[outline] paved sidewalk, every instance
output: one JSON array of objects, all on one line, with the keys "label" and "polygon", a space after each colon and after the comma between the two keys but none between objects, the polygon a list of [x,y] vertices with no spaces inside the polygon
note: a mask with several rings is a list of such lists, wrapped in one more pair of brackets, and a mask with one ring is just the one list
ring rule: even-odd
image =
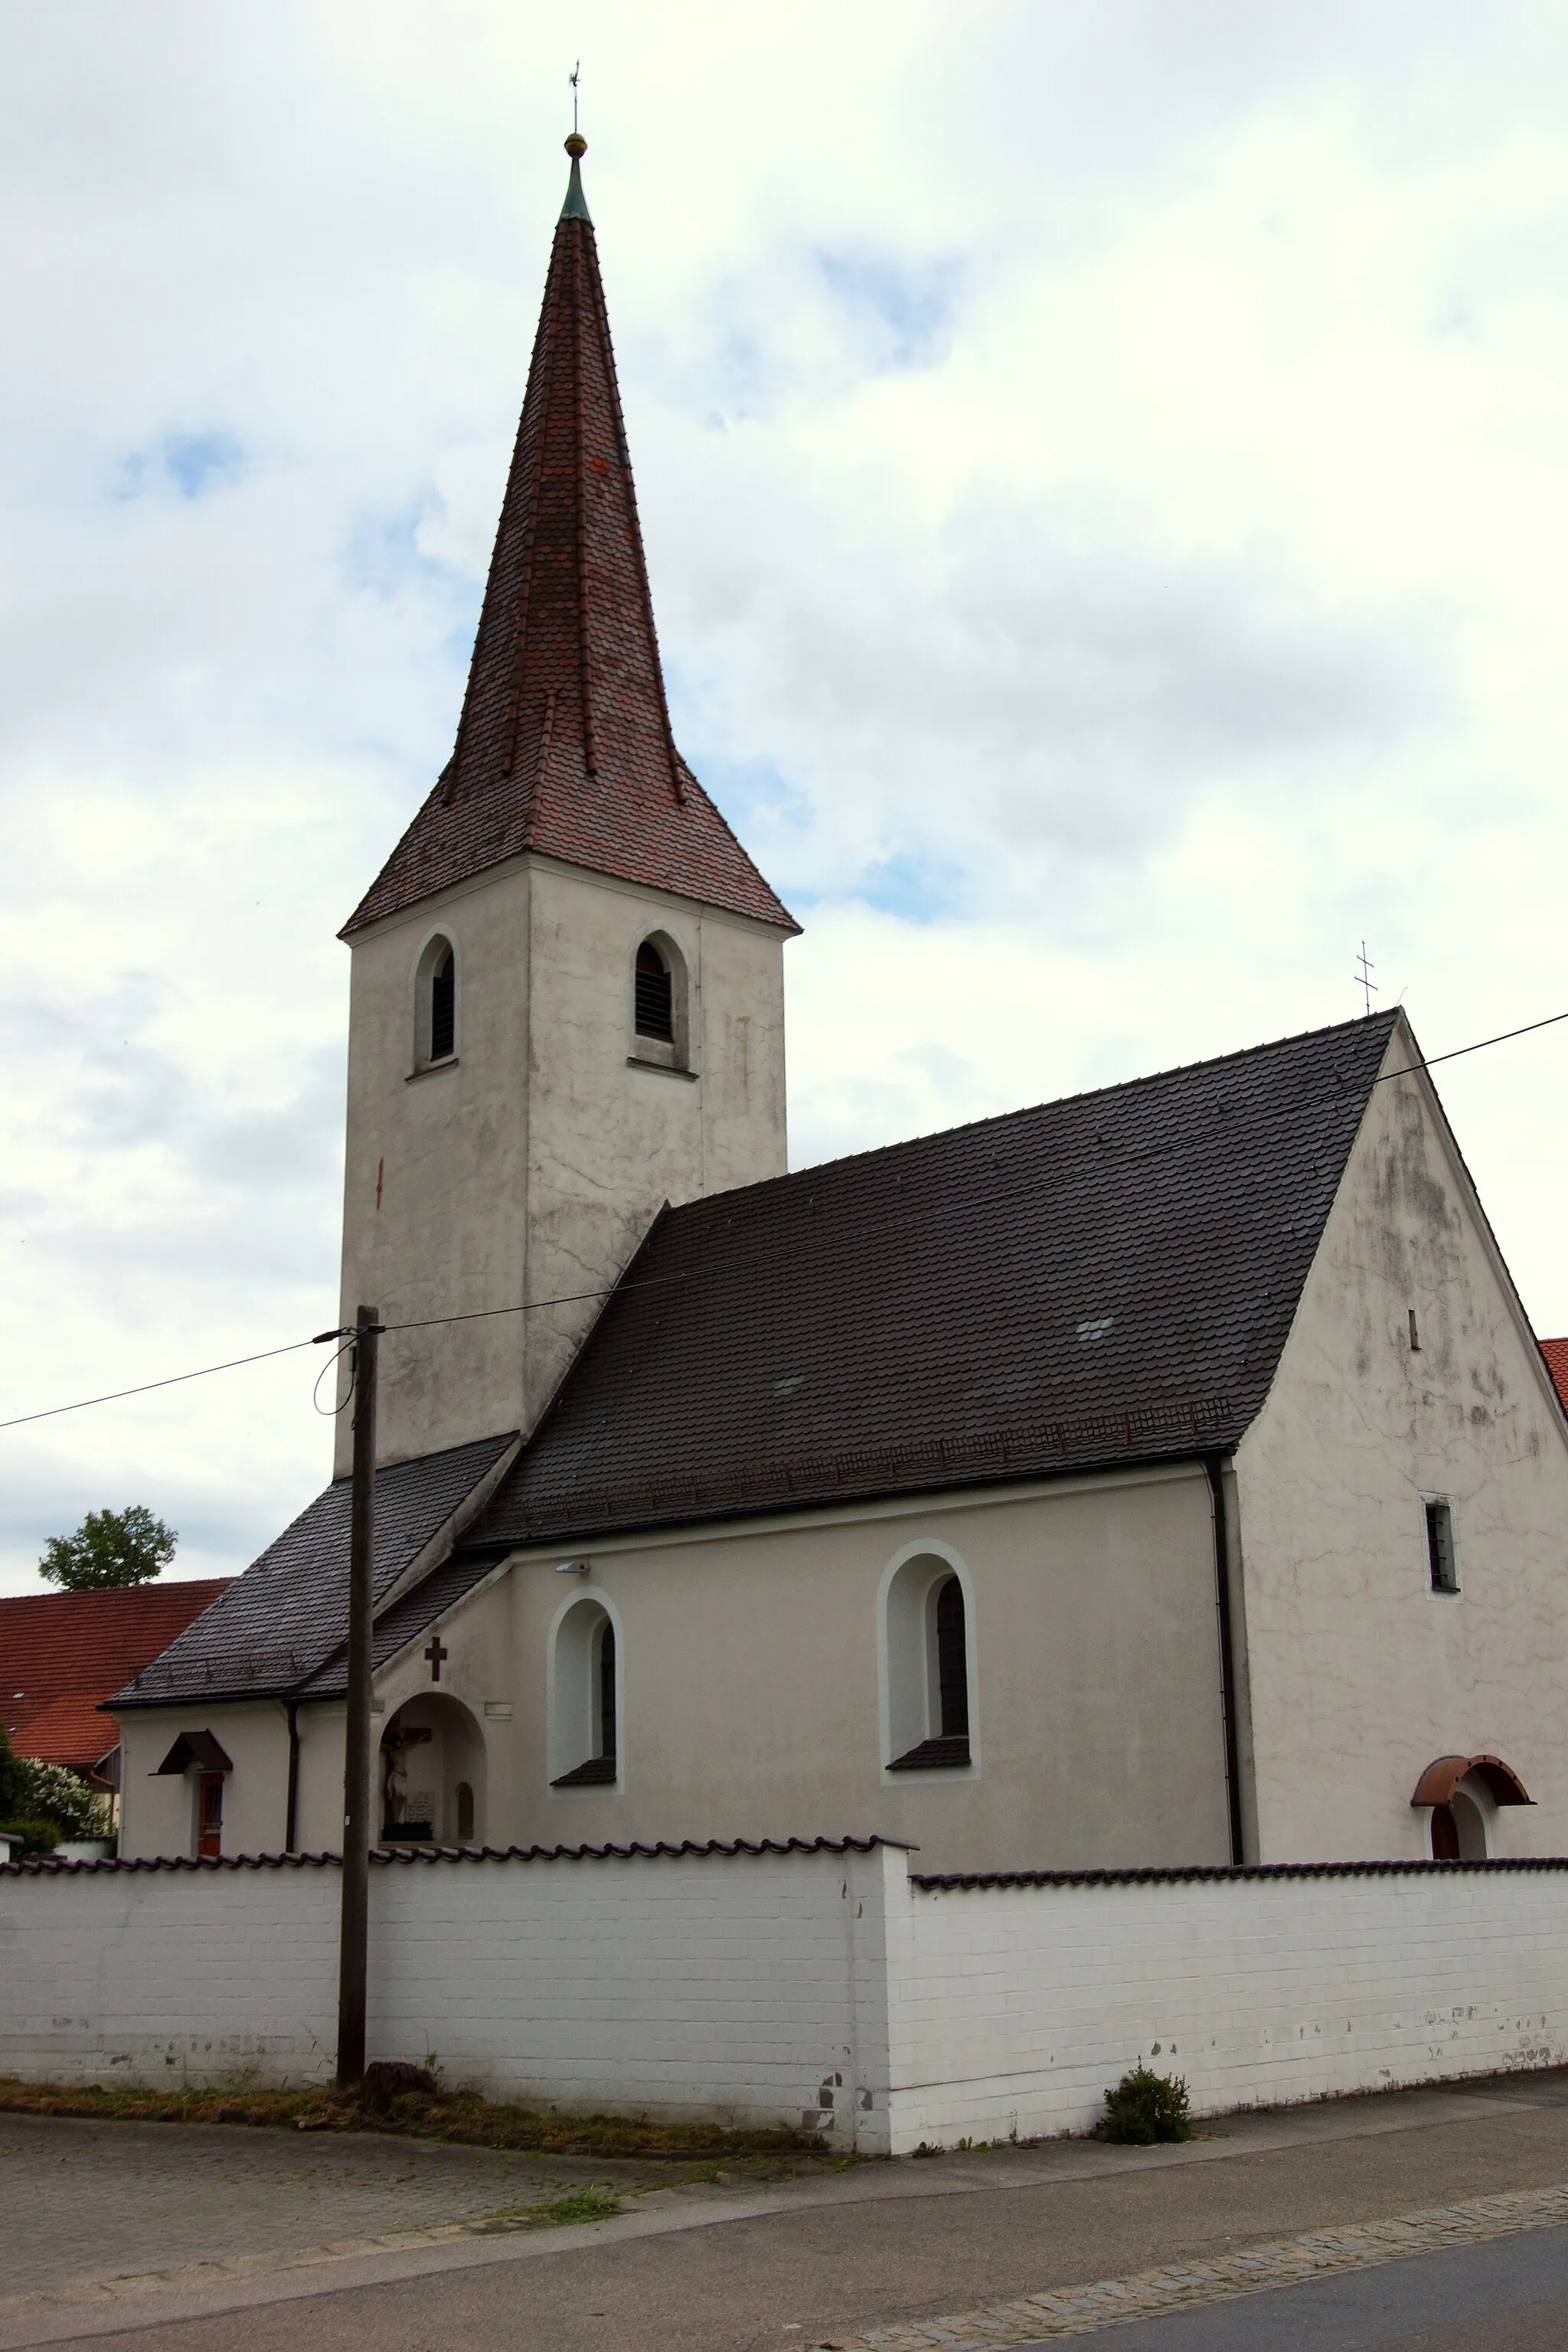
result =
[{"label": "paved sidewalk", "polygon": [[[1287,2267],[1321,2233],[1361,2233],[1355,2261],[1394,2270],[1402,2217],[1515,2198],[1514,2208],[1428,2227],[1514,2231],[1499,2244],[1557,2242],[1555,2196],[1568,2200],[1568,2077],[1553,2074],[1233,2119],[1185,2147],[1131,2151],[1078,2142],[839,2169],[810,2165],[794,2179],[698,2178],[699,2167],[572,2162],[379,2138],[0,2117],[0,2192],[7,2220],[0,2303],[0,2347],[89,2343],[145,2352],[231,2352],[242,2328],[247,2352],[458,2352],[516,2346],[531,2352],[762,2352],[851,2341],[905,2342],[924,2322],[1196,2265],[1215,2293],[1263,2284],[1246,2250],[1285,2247]],[[621,2217],[576,2229],[527,2230],[518,2210],[588,2179],[612,2184],[626,2200]],[[1002,2344],[994,2328],[933,2330],[913,2340]],[[1127,2352],[1146,2328],[1203,2322],[1196,2310],[1177,2319],[1131,2320]]]},{"label": "paved sidewalk", "polygon": [[589,2181],[641,2187],[668,2177],[647,2166],[550,2158],[388,2136],[305,2134],[281,2129],[44,2118],[0,2113],[1,2309],[19,2294],[59,2289],[76,2282],[316,2248],[329,2242],[378,2239],[485,2221]]}]

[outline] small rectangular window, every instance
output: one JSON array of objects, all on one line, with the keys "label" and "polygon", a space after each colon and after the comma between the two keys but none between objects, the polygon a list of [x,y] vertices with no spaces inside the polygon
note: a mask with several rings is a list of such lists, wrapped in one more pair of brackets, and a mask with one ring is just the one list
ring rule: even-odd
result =
[{"label": "small rectangular window", "polygon": [[1458,1591],[1451,1506],[1445,1500],[1427,1500],[1425,1505],[1431,1590],[1436,1592],[1455,1593]]}]

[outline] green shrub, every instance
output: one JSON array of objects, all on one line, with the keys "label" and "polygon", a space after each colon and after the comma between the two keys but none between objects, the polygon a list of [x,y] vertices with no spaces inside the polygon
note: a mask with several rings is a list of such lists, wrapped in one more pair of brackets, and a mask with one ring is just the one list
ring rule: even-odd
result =
[{"label": "green shrub", "polygon": [[1189,2115],[1189,2095],[1184,2079],[1160,2075],[1142,2063],[1125,2074],[1114,2089],[1104,2092],[1106,2114],[1100,2127],[1100,2137],[1119,2144],[1142,2145],[1189,2140],[1194,2135]]},{"label": "green shrub", "polygon": [[20,1839],[23,1854],[50,1853],[61,1841],[59,1830],[54,1822],[47,1820],[19,1818],[0,1822],[0,1831]]}]

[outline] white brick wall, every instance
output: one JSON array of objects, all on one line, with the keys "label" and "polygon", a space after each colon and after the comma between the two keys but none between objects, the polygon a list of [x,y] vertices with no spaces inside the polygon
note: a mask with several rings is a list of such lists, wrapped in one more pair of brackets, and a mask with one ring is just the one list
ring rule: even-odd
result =
[{"label": "white brick wall", "polygon": [[[551,2104],[799,2126],[807,2117],[845,2134],[882,2132],[886,2116],[855,2105],[858,1880],[870,1873],[872,1916],[879,1913],[880,1856],[805,1853],[572,1862],[406,1863],[371,1871],[370,2054],[437,2058],[450,2082]],[[334,1867],[68,1872],[0,1875],[0,2072],[43,2080],[224,2080],[249,2071],[267,2081],[330,2080],[334,2061],[339,1874]],[[879,1987],[879,1938],[861,1974]],[[886,2083],[885,2037],[873,2066]]]},{"label": "white brick wall", "polygon": [[88,1868],[0,1877],[0,2073],[42,2080],[219,2079],[249,2070],[268,2080],[330,2079],[334,2058],[339,1877],[336,1868],[137,1873]]},{"label": "white brick wall", "polygon": [[[828,2125],[841,2144],[884,2149],[1087,2127],[1098,2115],[1102,2089],[1141,2056],[1186,2077],[1200,2112],[1568,2059],[1568,1867],[942,1890],[911,1885],[901,1850],[873,1853],[405,1864],[372,1870],[371,2054],[438,2058],[450,2081],[560,2106]],[[338,1872],[310,1868],[0,1873],[0,2071],[37,2079],[327,2080],[335,2040]]]},{"label": "white brick wall", "polygon": [[1467,1871],[928,1891],[912,1886],[889,1969],[895,2152],[918,2144],[1088,2128],[1101,2110],[1102,2090],[1140,2059],[1187,2079],[1194,2110],[1209,2112],[1568,2059],[1568,1868],[1519,1871],[1493,1867]]}]

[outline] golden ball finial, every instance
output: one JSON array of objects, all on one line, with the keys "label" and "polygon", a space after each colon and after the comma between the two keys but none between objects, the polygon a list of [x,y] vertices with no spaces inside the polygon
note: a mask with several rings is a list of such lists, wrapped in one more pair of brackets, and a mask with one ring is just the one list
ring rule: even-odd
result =
[{"label": "golden ball finial", "polygon": [[587,142],[575,129],[567,138],[564,143],[565,152],[574,160],[578,159],[586,152]]}]

